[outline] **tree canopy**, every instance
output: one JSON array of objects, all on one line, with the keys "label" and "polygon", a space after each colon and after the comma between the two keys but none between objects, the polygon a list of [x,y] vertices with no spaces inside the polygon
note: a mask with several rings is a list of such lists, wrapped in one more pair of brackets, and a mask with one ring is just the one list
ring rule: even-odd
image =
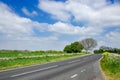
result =
[{"label": "tree canopy", "polygon": [[79,42],[83,45],[84,49],[84,51],[85,49],[87,53],[88,50],[91,50],[97,46],[97,44],[96,40],[95,40],[92,38],[87,38]]},{"label": "tree canopy", "polygon": [[74,42],[69,45],[66,45],[64,49],[65,52],[70,53],[77,53],[81,52],[81,51],[83,48],[82,44],[78,42]]}]

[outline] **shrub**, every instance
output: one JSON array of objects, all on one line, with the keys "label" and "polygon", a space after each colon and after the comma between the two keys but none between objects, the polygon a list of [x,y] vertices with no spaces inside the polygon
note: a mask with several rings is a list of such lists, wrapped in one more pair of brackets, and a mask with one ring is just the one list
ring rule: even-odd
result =
[{"label": "shrub", "polygon": [[104,57],[109,56],[110,53],[108,52],[104,52],[103,55]]}]

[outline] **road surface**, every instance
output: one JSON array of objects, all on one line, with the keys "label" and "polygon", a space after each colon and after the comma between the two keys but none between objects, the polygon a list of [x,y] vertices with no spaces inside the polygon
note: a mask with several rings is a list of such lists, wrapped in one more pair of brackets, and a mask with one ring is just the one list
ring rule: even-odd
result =
[{"label": "road surface", "polygon": [[5,71],[0,72],[0,80],[104,80],[101,73],[99,66],[99,60],[102,56],[103,55],[95,54],[91,54],[93,55],[83,56],[85,57],[80,57],[72,59],[66,60],[55,62],[39,65],[33,66],[22,68],[15,69],[11,70]]}]

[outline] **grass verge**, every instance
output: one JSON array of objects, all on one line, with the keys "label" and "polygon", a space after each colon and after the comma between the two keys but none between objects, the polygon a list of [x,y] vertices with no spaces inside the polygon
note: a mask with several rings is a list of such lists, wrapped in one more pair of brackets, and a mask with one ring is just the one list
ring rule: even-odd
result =
[{"label": "grass verge", "polygon": [[58,56],[46,56],[38,58],[27,58],[29,59],[24,58],[20,59],[22,58],[18,58],[13,60],[1,60],[0,63],[0,70],[2,70],[14,68],[19,68],[20,67],[33,65],[40,64],[44,63],[57,61],[60,60],[64,60],[70,58],[81,56],[86,55],[86,53],[81,53],[79,54],[66,55]]},{"label": "grass verge", "polygon": [[100,63],[101,65],[101,67],[104,72],[106,77],[110,79],[105,79],[108,80],[120,80],[120,56],[116,56],[111,54],[107,56],[105,56],[103,57]]}]

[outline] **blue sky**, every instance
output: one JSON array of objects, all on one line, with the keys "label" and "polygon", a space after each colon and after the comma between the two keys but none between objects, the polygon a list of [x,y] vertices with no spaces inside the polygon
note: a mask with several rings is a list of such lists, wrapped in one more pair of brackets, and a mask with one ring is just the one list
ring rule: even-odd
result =
[{"label": "blue sky", "polygon": [[120,48],[120,36],[119,38],[120,32],[120,0],[21,0],[0,0],[0,49],[11,49],[26,50],[24,49],[31,50],[51,50],[49,49],[56,50],[61,50],[63,49],[65,45],[70,44],[70,43],[75,41],[79,41],[86,38],[93,38],[98,42],[98,46],[107,46]]}]

